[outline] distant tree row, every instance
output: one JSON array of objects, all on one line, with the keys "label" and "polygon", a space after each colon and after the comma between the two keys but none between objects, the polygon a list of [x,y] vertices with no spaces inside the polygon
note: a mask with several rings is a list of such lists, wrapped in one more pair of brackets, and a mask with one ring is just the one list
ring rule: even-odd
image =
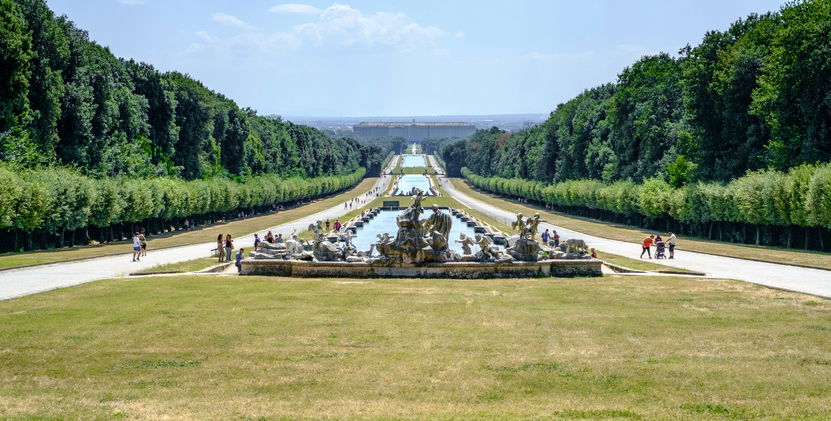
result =
[{"label": "distant tree row", "polygon": [[728,181],[749,171],[771,169],[783,171],[802,164],[813,164],[831,161],[831,63],[828,56],[831,43],[831,0],[807,0],[789,3],[778,12],[750,16],[733,24],[727,31],[709,31],[698,46],[682,47],[677,58],[664,54],[644,57],[619,74],[617,82],[590,89],[555,109],[548,120],[539,126],[515,133],[507,133],[495,128],[478,132],[468,141],[443,145],[442,155],[450,173],[456,175],[463,165],[478,175],[529,179],[548,183],[579,179],[597,179],[608,183],[618,180],[642,181],[656,176],[676,187],[695,181]]},{"label": "distant tree row", "polygon": [[211,223],[244,212],[273,210],[274,205],[292,203],[339,191],[355,185],[365,176],[365,168],[360,168],[349,174],[310,178],[292,177],[284,178],[271,174],[247,177],[240,182],[218,177],[202,180],[184,181],[178,178],[154,177],[139,179],[123,176],[99,179],[85,176],[74,170],[62,168],[27,169],[23,170],[0,164],[0,232],[0,251],[13,251],[24,249],[61,247],[65,245],[86,244],[91,240],[106,242],[123,238],[139,227],[144,227],[150,235],[176,225],[181,227],[183,219],[188,218],[191,225]]},{"label": "distant tree row", "polygon": [[726,185],[718,182],[695,182],[676,189],[661,178],[649,178],[638,184],[628,181],[618,181],[611,183],[588,179],[572,180],[549,184],[526,179],[479,176],[465,168],[461,172],[475,186],[493,192],[519,197],[550,205],[554,209],[605,220],[685,233],[711,239],[740,242],[810,248],[825,250],[831,247],[831,181],[831,163],[818,166],[803,165],[786,172],[771,170],[753,172],[733,180]]},{"label": "distant tree row", "polygon": [[259,117],[252,109],[241,109],[231,100],[204,87],[200,82],[180,73],[160,73],[150,65],[116,58],[108,49],[90,41],[86,32],[77,28],[65,17],[55,17],[43,0],[0,0],[0,160],[28,168],[40,166],[70,166],[94,177],[117,176],[141,177],[172,176],[192,180],[226,175],[233,176],[264,174],[310,177],[351,173],[364,166],[372,176],[380,171],[380,163],[388,152],[378,147],[366,147],[353,140],[331,138],[317,130],[284,122],[278,117]]}]

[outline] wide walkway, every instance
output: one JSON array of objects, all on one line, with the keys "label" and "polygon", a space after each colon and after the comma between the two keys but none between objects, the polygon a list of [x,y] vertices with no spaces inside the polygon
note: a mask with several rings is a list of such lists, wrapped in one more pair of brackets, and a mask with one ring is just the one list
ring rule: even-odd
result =
[{"label": "wide walkway", "polygon": [[[824,297],[831,298],[831,271],[760,262],[693,252],[683,251],[683,238],[681,238],[673,260],[660,260],[660,264],[705,273],[711,277],[740,280],[775,288],[806,293]],[[556,230],[563,240],[571,238],[579,238],[585,240],[588,245],[602,251],[637,259],[641,251],[641,244],[613,240],[592,236],[543,222],[540,229]],[[442,187],[450,196],[469,207],[505,222],[512,222],[517,218],[514,213],[500,209],[492,205],[473,198],[455,189],[448,179],[441,177],[440,182]]]},{"label": "wide walkway", "polygon": [[[0,300],[8,299],[55,289],[73,286],[97,280],[121,277],[142,270],[166,264],[176,263],[210,256],[211,250],[216,248],[216,241],[186,246],[169,248],[157,251],[152,250],[139,262],[132,262],[130,246],[125,246],[125,255],[99,258],[67,263],[58,263],[14,270],[0,272]],[[344,201],[330,208],[311,215],[257,232],[261,235],[270,230],[276,235],[281,232],[287,238],[293,231],[300,232],[305,231],[309,225],[319,220],[334,219],[348,212],[344,207]],[[234,240],[235,248],[253,248],[253,233]],[[388,175],[382,175],[375,185],[383,192],[393,177]],[[355,196],[361,200],[370,200],[363,194]],[[388,164],[393,167],[398,163],[397,157]]]}]

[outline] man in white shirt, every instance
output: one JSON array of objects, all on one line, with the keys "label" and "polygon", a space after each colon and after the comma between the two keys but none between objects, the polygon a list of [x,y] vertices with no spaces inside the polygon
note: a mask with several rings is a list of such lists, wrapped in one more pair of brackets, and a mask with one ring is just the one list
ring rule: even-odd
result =
[{"label": "man in white shirt", "polygon": [[669,237],[667,242],[669,246],[669,259],[674,259],[674,254],[676,243],[676,236],[671,232],[669,232]]},{"label": "man in white shirt", "polygon": [[139,232],[135,232],[133,239],[132,238],[133,244],[133,262],[138,261],[140,261],[141,249],[141,243],[140,241]]}]

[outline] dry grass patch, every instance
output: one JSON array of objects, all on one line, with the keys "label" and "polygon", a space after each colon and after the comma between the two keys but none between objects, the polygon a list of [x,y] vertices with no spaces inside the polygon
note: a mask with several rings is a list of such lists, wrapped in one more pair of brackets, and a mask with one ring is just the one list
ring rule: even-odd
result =
[{"label": "dry grass patch", "polygon": [[416,279],[373,280],[182,276],[107,280],[0,303],[0,408],[5,417],[94,419],[107,417],[191,419],[355,418],[460,419],[494,418],[679,419],[770,418],[828,419],[831,393],[831,301],[731,281],[685,278],[615,276],[577,279],[428,280]]}]

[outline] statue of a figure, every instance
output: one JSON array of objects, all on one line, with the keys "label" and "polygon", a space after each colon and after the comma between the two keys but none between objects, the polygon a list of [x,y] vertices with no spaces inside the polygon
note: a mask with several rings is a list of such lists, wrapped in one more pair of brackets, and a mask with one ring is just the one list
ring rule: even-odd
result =
[{"label": "statue of a figure", "polygon": [[540,213],[535,213],[533,218],[529,218],[526,222],[528,234],[529,234],[531,238],[535,238],[538,228],[540,221]]},{"label": "statue of a figure", "polygon": [[491,247],[491,240],[486,236],[479,234],[475,234],[475,240],[476,244],[480,247],[481,251],[481,255],[483,260],[498,260],[500,253],[496,250]]},{"label": "statue of a figure", "polygon": [[435,203],[432,207],[433,213],[426,221],[422,228],[424,233],[429,235],[431,232],[435,231],[441,233],[447,240],[452,226],[452,217],[448,214],[440,212],[439,207]]},{"label": "statue of a figure", "polygon": [[511,223],[511,226],[513,230],[521,230],[521,228],[526,224],[523,220],[523,214],[521,213],[516,214],[517,220]]},{"label": "statue of a figure", "polygon": [[422,202],[425,196],[424,197],[424,192],[423,192],[419,189],[415,187],[414,186],[412,190],[413,194],[412,197],[413,203],[412,207],[417,208],[418,208],[420,212],[422,210],[421,205]]},{"label": "statue of a figure", "polygon": [[475,244],[473,240],[469,237],[467,237],[464,233],[460,233],[460,239],[455,241],[456,242],[461,244],[462,245],[463,255],[470,255],[472,254],[471,245]]},{"label": "statue of a figure", "polygon": [[[511,227],[518,232],[520,238],[525,238],[528,234],[528,228],[527,221],[523,220],[523,214],[518,212],[517,216],[517,220],[511,223]],[[530,218],[527,220],[530,221]]]}]

